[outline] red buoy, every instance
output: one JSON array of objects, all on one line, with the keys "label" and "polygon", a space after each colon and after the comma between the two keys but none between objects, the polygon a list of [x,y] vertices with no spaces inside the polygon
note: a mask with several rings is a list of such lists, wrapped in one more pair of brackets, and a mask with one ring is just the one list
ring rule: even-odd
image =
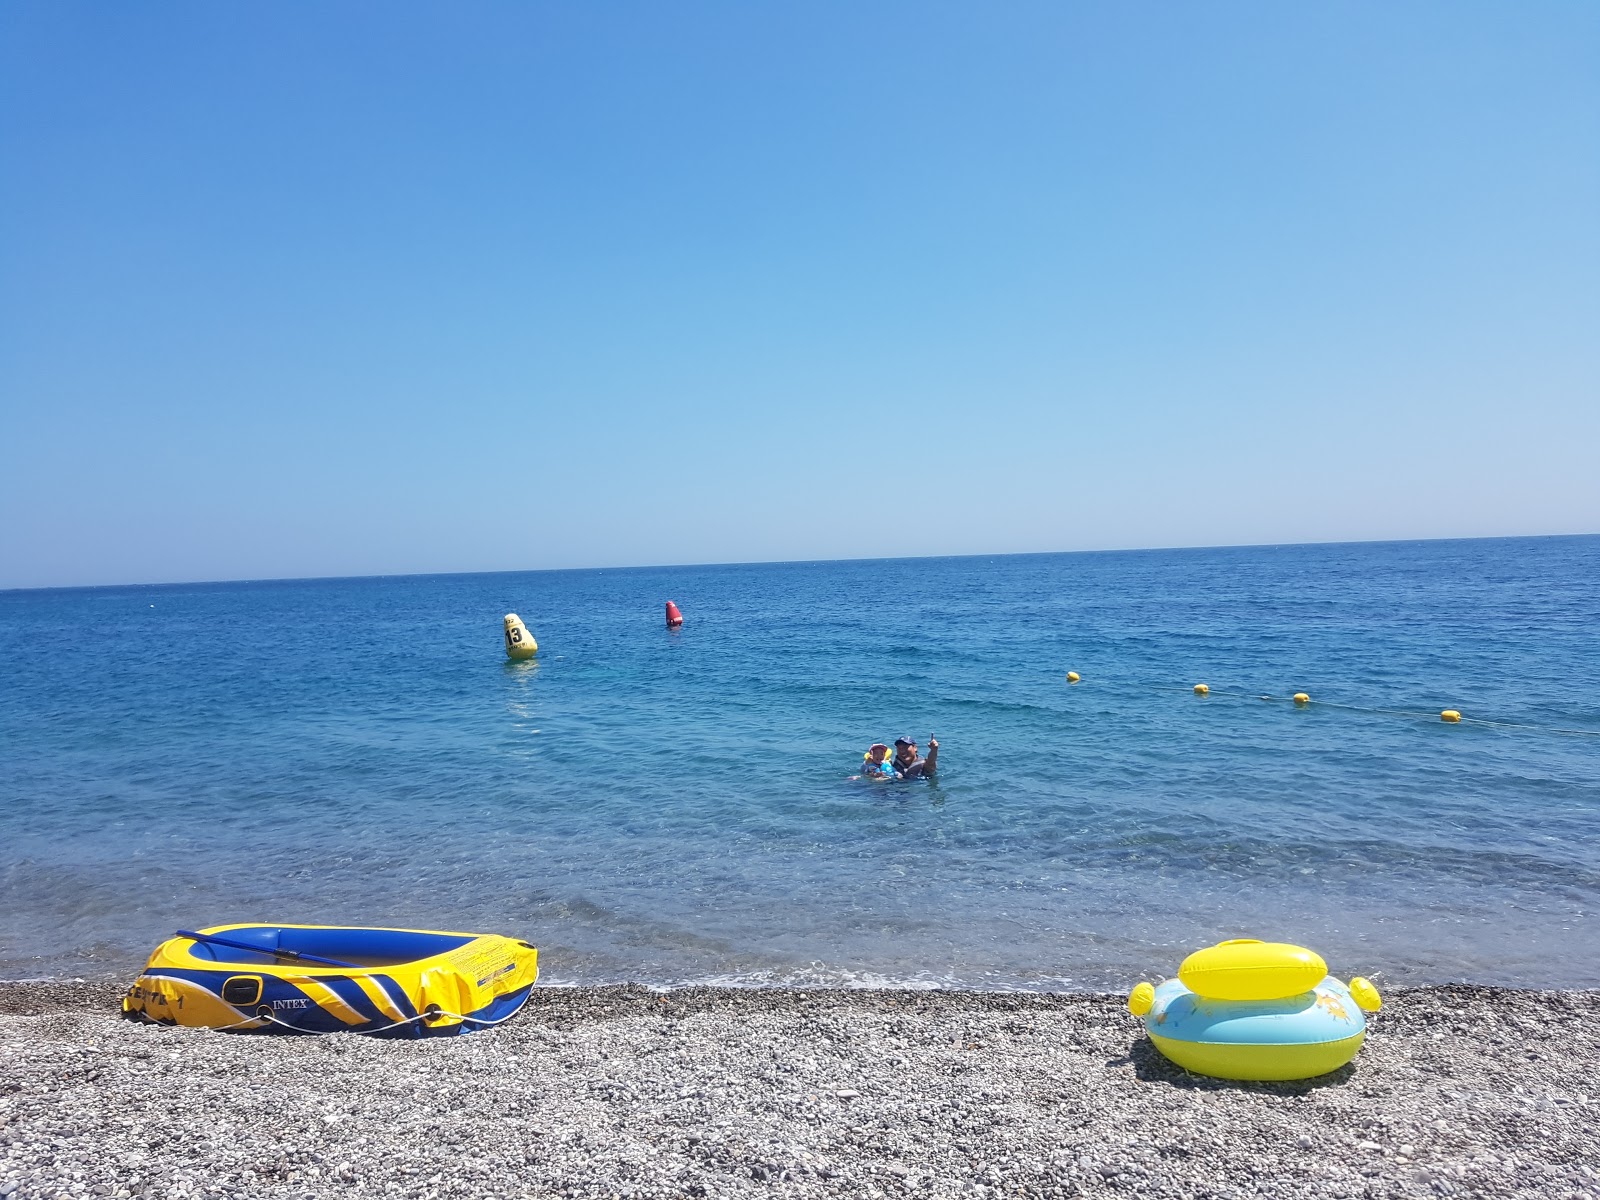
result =
[{"label": "red buoy", "polygon": [[675,603],[670,600],[666,602],[665,611],[666,624],[668,628],[677,628],[683,626],[683,616]]}]

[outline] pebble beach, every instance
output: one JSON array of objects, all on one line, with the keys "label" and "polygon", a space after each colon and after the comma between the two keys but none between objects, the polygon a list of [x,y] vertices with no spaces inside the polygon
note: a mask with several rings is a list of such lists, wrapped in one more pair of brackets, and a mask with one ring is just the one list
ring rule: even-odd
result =
[{"label": "pebble beach", "polygon": [[1297,1084],[1234,1084],[1189,1075],[1163,1060],[1115,995],[610,987],[537,989],[521,1015],[494,1030],[432,1041],[246,1036],[132,1024],[119,1018],[117,983],[1,983],[0,1000],[0,1197],[646,1197],[1487,1196],[1592,1197],[1600,1195],[1600,991],[1529,991],[1441,985],[1392,992],[1354,1063],[1333,1075]]}]

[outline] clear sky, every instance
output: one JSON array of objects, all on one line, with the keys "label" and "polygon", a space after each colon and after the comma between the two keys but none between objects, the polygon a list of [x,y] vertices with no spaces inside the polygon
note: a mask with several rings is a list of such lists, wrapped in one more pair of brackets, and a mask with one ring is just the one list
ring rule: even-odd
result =
[{"label": "clear sky", "polygon": [[9,1],[0,12],[0,586],[1600,531],[1600,5],[1588,0],[1500,3],[875,3],[93,3]]}]

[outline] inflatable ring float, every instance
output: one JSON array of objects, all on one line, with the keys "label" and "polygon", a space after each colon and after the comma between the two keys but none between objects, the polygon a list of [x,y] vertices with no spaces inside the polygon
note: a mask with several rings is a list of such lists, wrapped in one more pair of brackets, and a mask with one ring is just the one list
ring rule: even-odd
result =
[{"label": "inflatable ring float", "polygon": [[1194,1073],[1234,1080],[1275,1081],[1305,1079],[1339,1069],[1354,1057],[1365,1038],[1365,1013],[1378,1011],[1382,1003],[1375,985],[1362,977],[1353,978],[1348,985],[1328,974],[1323,958],[1300,946],[1237,938],[1191,954],[1180,967],[1178,977],[1158,986],[1140,982],[1129,995],[1128,1009],[1142,1019],[1150,1040],[1167,1059]]}]

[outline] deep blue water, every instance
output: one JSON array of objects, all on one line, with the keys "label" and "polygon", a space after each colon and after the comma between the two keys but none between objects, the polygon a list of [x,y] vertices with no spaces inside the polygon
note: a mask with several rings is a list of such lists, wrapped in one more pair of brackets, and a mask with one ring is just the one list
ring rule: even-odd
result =
[{"label": "deep blue water", "polygon": [[[538,942],[547,982],[933,983],[982,987],[1122,988],[1220,937],[1250,935],[1311,944],[1335,970],[1397,983],[1454,980],[1545,986],[1600,986],[1600,538],[1585,537],[443,576],[4,592],[0,607],[0,977],[129,975],[174,928],[243,920],[384,924],[516,933]],[[934,784],[849,781],[867,744],[905,732],[940,737],[942,771]],[[536,662],[503,659],[501,615],[518,611],[542,645]],[[660,613],[667,598],[683,607],[686,628],[668,633]],[[1322,705],[1256,700],[1302,689]],[[1447,706],[1470,721],[1441,724]]]}]

